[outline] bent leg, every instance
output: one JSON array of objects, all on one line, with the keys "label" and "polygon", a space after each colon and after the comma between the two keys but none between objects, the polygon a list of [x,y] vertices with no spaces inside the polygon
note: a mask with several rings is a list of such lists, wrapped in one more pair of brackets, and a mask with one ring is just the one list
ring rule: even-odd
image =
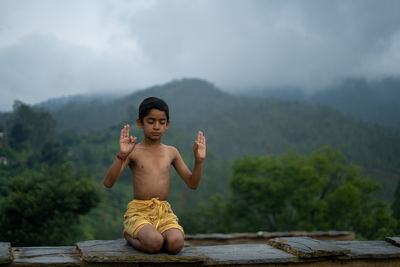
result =
[{"label": "bent leg", "polygon": [[124,232],[124,236],[128,243],[132,245],[135,248],[142,251],[149,253],[157,253],[162,247],[164,240],[163,236],[151,225],[150,224],[146,224],[142,229],[140,229],[137,235],[137,239],[134,238],[125,231]]},{"label": "bent leg", "polygon": [[164,246],[168,253],[173,254],[178,254],[182,249],[184,245],[184,238],[183,234],[180,230],[175,228],[171,228],[163,232],[162,235],[164,238]]}]

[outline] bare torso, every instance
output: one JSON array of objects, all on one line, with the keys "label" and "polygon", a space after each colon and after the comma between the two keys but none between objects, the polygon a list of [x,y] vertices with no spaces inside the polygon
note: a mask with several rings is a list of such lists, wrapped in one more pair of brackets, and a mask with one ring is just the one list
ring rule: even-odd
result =
[{"label": "bare torso", "polygon": [[129,164],[132,175],[134,198],[137,199],[145,200],[153,198],[158,198],[161,200],[166,200],[168,195],[170,182],[170,167],[175,158],[174,148],[173,147],[160,144],[156,146],[145,146],[142,144],[137,144],[134,149],[129,158],[130,160]]}]

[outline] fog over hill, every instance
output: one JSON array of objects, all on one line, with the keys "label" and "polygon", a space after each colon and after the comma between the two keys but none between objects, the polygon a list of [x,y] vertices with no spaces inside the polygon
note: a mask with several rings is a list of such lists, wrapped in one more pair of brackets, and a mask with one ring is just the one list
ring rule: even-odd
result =
[{"label": "fog over hill", "polygon": [[[228,95],[232,98],[243,96],[251,98],[273,98],[292,101],[301,101],[331,106],[346,114],[363,121],[398,129],[400,128],[400,106],[398,102],[400,98],[400,78],[388,78],[377,81],[370,81],[360,78],[353,78],[344,80],[326,89],[312,93],[308,93],[301,89],[292,87],[288,88],[266,89],[251,90],[247,89],[239,90],[234,93],[227,93],[227,90],[217,88],[208,81],[197,79],[183,79],[182,81],[198,80],[198,92],[192,88],[193,84],[184,91],[185,83],[180,84],[175,82],[165,84],[169,91],[165,97],[180,90],[179,94],[181,99],[187,98],[182,94],[192,94],[193,98],[199,100],[203,99],[200,91],[204,90],[204,94],[209,94],[209,88],[219,91],[220,98],[223,94]],[[153,93],[157,94],[159,89],[163,90],[164,85],[155,86],[130,94],[120,92],[112,93],[77,95],[51,99],[40,103],[35,106],[52,111],[53,115],[61,117],[74,114],[82,120],[88,119],[94,125],[84,130],[100,129],[110,124],[117,116],[110,115],[110,120],[108,120],[108,112],[113,112],[122,119],[128,119],[135,111],[142,97],[149,96]],[[91,114],[92,110],[103,108],[103,123],[94,127],[96,121]],[[74,128],[79,131],[83,130],[71,121],[59,125],[60,129]],[[207,106],[207,108],[215,108],[210,102],[190,106],[190,110],[184,112],[195,112],[196,106]],[[117,102],[119,107],[113,108],[108,105],[114,106]]]},{"label": "fog over hill", "polygon": [[206,133],[210,150],[218,156],[230,162],[246,154],[252,155],[280,154],[291,150],[307,154],[322,146],[328,145],[342,152],[352,161],[365,167],[367,173],[384,185],[384,197],[390,199],[400,172],[400,140],[398,130],[388,128],[365,122],[342,113],[335,108],[299,101],[291,101],[274,98],[239,96],[222,91],[209,82],[199,79],[183,79],[152,87],[115,99],[95,98],[88,100],[63,103],[58,109],[54,108],[50,111],[57,120],[59,130],[72,130],[76,133],[84,133],[101,131],[110,127],[121,127],[124,123],[134,124],[137,117],[138,106],[145,97],[156,96],[163,98],[169,104],[171,112],[171,130],[184,135],[185,140],[193,139],[198,130],[202,130]]},{"label": "fog over hill", "polygon": [[347,114],[364,121],[379,124],[388,127],[400,129],[400,106],[398,103],[400,99],[400,78],[392,77],[379,80],[371,81],[361,78],[350,78],[337,83],[323,90],[310,93],[295,87],[287,88],[250,90],[243,90],[238,92],[239,94],[254,97],[269,97],[287,100],[298,100],[313,103],[317,103],[334,107],[341,111],[342,113]]}]

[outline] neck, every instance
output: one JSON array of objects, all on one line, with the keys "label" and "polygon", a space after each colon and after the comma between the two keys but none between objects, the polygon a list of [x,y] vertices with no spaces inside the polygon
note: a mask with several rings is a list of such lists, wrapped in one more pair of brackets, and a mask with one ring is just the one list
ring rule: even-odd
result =
[{"label": "neck", "polygon": [[153,146],[160,146],[161,144],[161,139],[153,140],[145,137],[142,142],[143,144],[143,145],[155,147]]}]

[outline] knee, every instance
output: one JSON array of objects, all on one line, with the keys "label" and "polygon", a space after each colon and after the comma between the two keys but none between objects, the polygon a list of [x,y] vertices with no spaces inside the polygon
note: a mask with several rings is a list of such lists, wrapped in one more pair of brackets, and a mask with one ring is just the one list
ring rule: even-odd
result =
[{"label": "knee", "polygon": [[161,250],[164,240],[162,236],[159,234],[149,234],[142,242],[144,243],[142,243],[144,247],[145,250],[150,253],[156,253]]},{"label": "knee", "polygon": [[182,249],[184,245],[184,239],[182,235],[172,235],[171,237],[170,235],[167,241],[166,248],[168,252],[169,253],[174,254],[178,254]]}]

